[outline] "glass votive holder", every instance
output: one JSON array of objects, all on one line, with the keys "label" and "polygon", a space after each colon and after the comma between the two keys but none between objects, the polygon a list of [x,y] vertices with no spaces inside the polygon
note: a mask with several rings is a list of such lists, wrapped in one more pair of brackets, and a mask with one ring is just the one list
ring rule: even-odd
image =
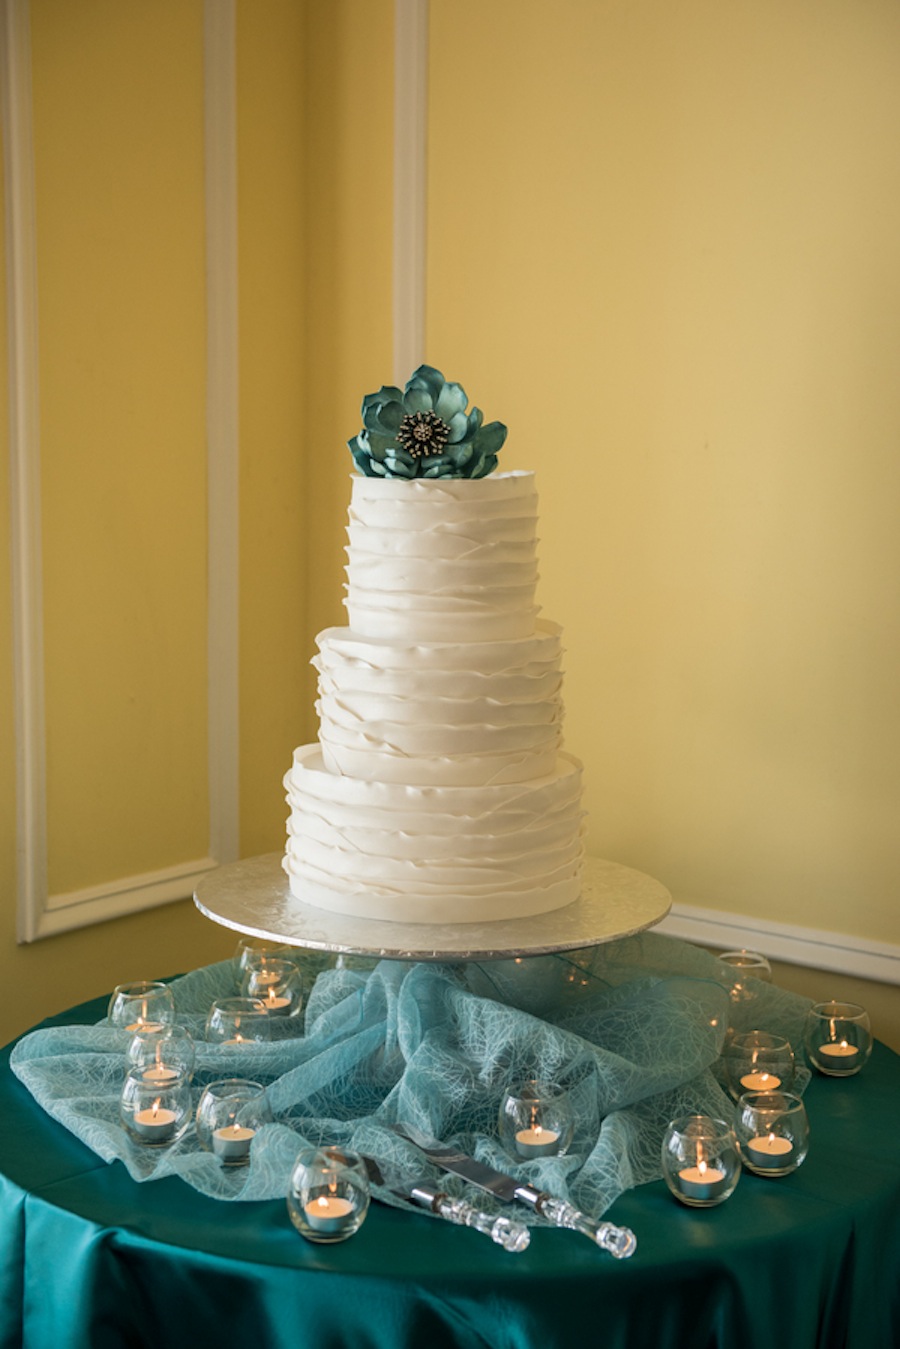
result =
[{"label": "glass votive holder", "polygon": [[128,1067],[141,1068],[145,1082],[165,1083],[181,1076],[190,1082],[193,1075],[195,1059],[195,1048],[193,1039],[184,1027],[175,1025],[152,1031],[144,1030],[134,1034],[127,1053]]},{"label": "glass votive holder", "polygon": [[110,1025],[134,1033],[141,1031],[156,1031],[175,1023],[175,1010],[174,997],[170,989],[164,982],[140,981],[118,985],[109,1000],[107,1017]]},{"label": "glass votive holder", "polygon": [[724,1052],[725,1063],[729,1088],[736,1101],[747,1091],[766,1091],[789,1090],[793,1083],[795,1067],[793,1051],[789,1041],[783,1037],[760,1030],[754,1030],[731,1038]]},{"label": "glass votive holder", "polygon": [[130,1138],[135,1142],[144,1146],[164,1146],[176,1142],[187,1130],[192,1118],[192,1105],[190,1085],[185,1077],[179,1077],[167,1082],[147,1082],[142,1066],[129,1069],[120,1098],[120,1120]]},{"label": "glass votive holder", "polygon": [[499,1108],[498,1131],[503,1146],[512,1158],[520,1162],[546,1156],[565,1154],[571,1144],[574,1124],[570,1103],[566,1095],[558,1085],[530,1079],[505,1093]]},{"label": "glass votive holder", "polygon": [[727,1027],[729,1038],[756,1019],[752,1009],[760,994],[759,982],[770,983],[772,977],[770,964],[766,957],[756,952],[743,949],[719,953],[718,959],[727,969],[722,971],[721,982],[726,986],[731,1006],[731,1020],[740,1024]]},{"label": "glass votive holder", "polygon": [[256,998],[230,997],[217,999],[212,1004],[206,1020],[205,1031],[205,1041],[230,1047],[270,1041],[271,1037],[270,1022],[261,1000]]},{"label": "glass votive holder", "polygon": [[357,1154],[336,1147],[306,1148],[298,1155],[292,1170],[287,1198],[289,1216],[295,1228],[308,1240],[319,1243],[336,1243],[347,1239],[357,1231],[365,1219],[369,1204],[369,1183],[363,1162]]},{"label": "glass votive holder", "polygon": [[226,1166],[246,1165],[249,1161],[251,1144],[257,1132],[263,1125],[272,1122],[272,1114],[264,1087],[260,1083],[246,1079],[232,1078],[209,1083],[201,1095],[196,1114],[196,1127],[197,1139],[201,1147],[214,1155]]},{"label": "glass votive holder", "polygon": [[668,1188],[679,1201],[690,1207],[710,1207],[722,1203],[733,1193],[741,1174],[740,1159],[733,1130],[727,1122],[718,1118],[694,1114],[674,1119],[667,1127],[662,1143],[662,1170]]},{"label": "glass votive holder", "polygon": [[797,1169],[806,1158],[809,1142],[808,1118],[802,1098],[791,1093],[777,1092],[749,1092],[741,1096],[735,1111],[735,1132],[742,1161],[746,1168],[759,1175],[772,1177],[785,1175]]},{"label": "glass votive holder", "polygon": [[814,1005],[808,1013],[805,1030],[805,1048],[811,1064],[822,1074],[835,1077],[845,1077],[859,1073],[871,1054],[873,1043],[869,1015],[862,1006],[851,1003],[833,1001]]},{"label": "glass votive holder", "polygon": [[303,1004],[303,993],[300,972],[293,962],[265,954],[256,954],[249,957],[244,969],[242,988],[243,996],[260,1000],[269,1016],[294,1017],[301,1011]]},{"label": "glass votive holder", "polygon": [[258,957],[290,960],[296,964],[297,952],[295,948],[261,938],[243,937],[239,942],[235,951],[236,973],[236,992],[241,992],[247,966]]},{"label": "glass votive holder", "polygon": [[718,959],[743,974],[757,978],[770,983],[772,979],[771,966],[767,958],[762,954],[744,949],[722,952],[718,953]]}]

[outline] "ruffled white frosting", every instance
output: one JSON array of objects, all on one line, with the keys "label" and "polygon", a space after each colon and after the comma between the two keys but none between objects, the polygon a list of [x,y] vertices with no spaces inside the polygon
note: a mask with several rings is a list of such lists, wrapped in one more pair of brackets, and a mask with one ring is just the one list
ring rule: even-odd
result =
[{"label": "ruffled white frosting", "polygon": [[563,906],[579,896],[582,851],[581,764],[562,753],[552,774],[528,783],[475,787],[417,787],[349,778],[327,771],[318,745],[299,747],[285,782],[291,814],[285,864],[292,892],[304,902],[340,913],[399,921],[446,923],[525,916]]},{"label": "ruffled white frosting", "polygon": [[298,748],[285,782],[291,812],[284,863],[292,893],[307,903],[344,914],[407,922],[453,923],[529,916],[561,907],[579,896],[582,856],[581,764],[560,751],[563,713],[560,628],[535,617],[537,497],[531,473],[511,473],[475,480],[353,479],[347,570],[350,628],[329,628],[317,638],[319,744]]},{"label": "ruffled white frosting", "polygon": [[527,637],[534,631],[535,617],[537,497],[531,473],[509,473],[481,479],[398,479],[353,478],[350,512],[346,603],[351,631],[361,635],[425,641],[479,642]]},{"label": "ruffled white frosting", "polygon": [[477,786],[488,783],[525,781],[553,773],[561,740],[562,709],[560,629],[545,623],[529,638],[473,644],[419,643],[414,645],[362,637],[346,629],[330,629],[318,636],[319,654],[313,662],[319,671],[319,733],[326,769],[358,778],[421,785]]}]

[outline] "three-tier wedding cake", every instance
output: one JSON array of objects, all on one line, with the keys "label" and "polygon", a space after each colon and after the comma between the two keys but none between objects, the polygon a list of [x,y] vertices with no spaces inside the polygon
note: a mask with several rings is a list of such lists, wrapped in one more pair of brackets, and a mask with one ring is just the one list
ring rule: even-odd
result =
[{"label": "three-tier wedding cake", "polygon": [[466,392],[423,365],[402,390],[389,386],[363,400],[364,429],[349,444],[361,476],[353,476],[349,520],[347,607],[350,626],[326,629],[317,639],[319,738],[295,751],[285,782],[290,813],[284,865],[293,895],[305,904],[347,915],[408,923],[453,924],[526,917],[563,907],[580,896],[582,863],[581,764],[562,750],[561,629],[537,618],[537,496],[532,472],[492,473],[506,433],[501,423],[483,425],[479,409],[467,410]]}]

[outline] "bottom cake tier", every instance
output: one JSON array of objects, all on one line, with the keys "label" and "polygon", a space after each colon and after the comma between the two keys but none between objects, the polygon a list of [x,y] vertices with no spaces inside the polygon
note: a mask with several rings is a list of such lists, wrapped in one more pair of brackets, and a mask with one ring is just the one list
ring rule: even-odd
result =
[{"label": "bottom cake tier", "polygon": [[326,770],[318,743],[297,748],[285,784],[290,812],[284,865],[292,894],[307,904],[339,914],[397,922],[448,924],[528,917],[562,908],[580,897],[583,854],[583,812],[581,806],[581,763],[561,752],[554,773],[530,782],[468,787],[418,787],[348,778]]}]

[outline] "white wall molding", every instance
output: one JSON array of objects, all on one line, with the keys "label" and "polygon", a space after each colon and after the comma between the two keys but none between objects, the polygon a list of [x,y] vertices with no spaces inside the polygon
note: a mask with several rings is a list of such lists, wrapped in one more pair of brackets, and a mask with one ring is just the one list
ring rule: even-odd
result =
[{"label": "white wall molding", "polygon": [[205,0],[205,108],[207,309],[208,654],[208,728],[211,855],[223,863],[237,858],[239,845],[239,547],[238,268],[235,0]]},{"label": "white wall molding", "polygon": [[393,205],[393,361],[395,382],[402,388],[414,369],[425,360],[426,294],[427,121],[428,71],[428,0],[395,0],[394,143]]},{"label": "white wall molding", "polygon": [[738,914],[674,902],[670,915],[654,930],[702,945],[718,949],[755,949],[769,958],[830,972],[845,974],[890,984],[900,984],[900,946],[868,939]]},{"label": "white wall molding", "polygon": [[46,784],[41,536],[36,249],[29,6],[26,0],[3,0],[2,117],[4,131],[10,470],[11,488],[11,567],[17,800],[18,936],[26,941],[36,938],[47,893]]},{"label": "white wall molding", "polygon": [[18,939],[25,942],[189,897],[202,875],[238,852],[237,401],[237,271],[234,0],[205,0],[206,181],[208,276],[208,442],[209,494],[208,691],[210,835],[208,856],[63,894],[48,894],[48,865],[41,533],[40,430],[38,375],[38,313],[29,0],[0,0],[0,113],[3,121],[8,304],[13,645],[17,799]]},{"label": "white wall molding", "polygon": [[155,907],[184,898],[192,893],[203,876],[219,864],[214,858],[205,858],[195,862],[120,878],[112,882],[49,897],[41,919],[39,936],[43,937]]}]

